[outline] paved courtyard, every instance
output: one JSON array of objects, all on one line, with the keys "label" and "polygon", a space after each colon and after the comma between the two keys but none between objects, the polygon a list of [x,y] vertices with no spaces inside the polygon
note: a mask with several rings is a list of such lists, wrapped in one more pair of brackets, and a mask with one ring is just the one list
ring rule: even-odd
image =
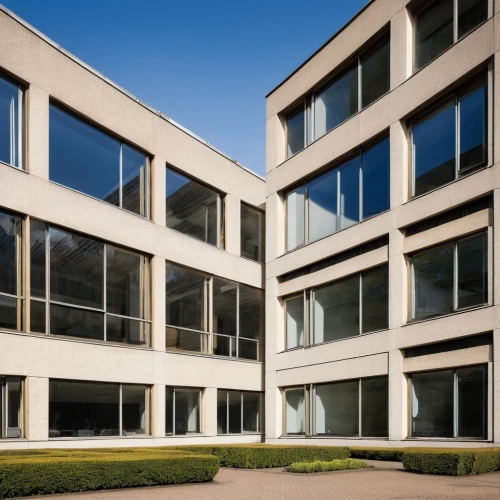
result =
[{"label": "paved courtyard", "polygon": [[400,464],[380,464],[376,469],[304,475],[288,474],[277,469],[251,470],[221,469],[213,483],[159,487],[51,496],[43,498],[82,500],[268,500],[304,500],[347,499],[358,500],[381,499],[430,499],[434,500],[449,499],[457,500],[462,499],[474,500],[479,499],[500,499],[500,472],[479,476],[456,477],[427,476],[411,474],[399,469]]}]

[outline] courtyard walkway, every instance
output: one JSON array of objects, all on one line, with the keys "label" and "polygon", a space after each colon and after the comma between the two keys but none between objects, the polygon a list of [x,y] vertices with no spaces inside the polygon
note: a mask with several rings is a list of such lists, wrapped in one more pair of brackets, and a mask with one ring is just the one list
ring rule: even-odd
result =
[{"label": "courtyard walkway", "polygon": [[400,464],[384,464],[379,462],[376,469],[302,475],[284,473],[279,469],[248,470],[228,469],[221,469],[213,483],[106,491],[66,495],[47,496],[39,498],[58,500],[232,500],[313,500],[342,499],[362,500],[413,499],[452,500],[500,499],[500,472],[479,476],[457,477],[427,476],[408,473],[400,469]]}]

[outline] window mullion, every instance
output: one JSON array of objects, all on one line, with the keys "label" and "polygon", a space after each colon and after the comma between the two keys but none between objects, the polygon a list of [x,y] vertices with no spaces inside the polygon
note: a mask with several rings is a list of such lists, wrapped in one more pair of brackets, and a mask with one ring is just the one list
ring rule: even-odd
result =
[{"label": "window mullion", "polygon": [[453,260],[454,260],[453,265],[453,308],[455,312],[458,308],[458,243],[459,242],[455,241],[453,251],[454,251]]},{"label": "window mullion", "polygon": [[46,334],[50,334],[50,279],[51,269],[50,264],[51,260],[50,251],[50,235],[49,226],[45,223],[45,254],[46,258],[45,267],[45,281],[46,291],[45,296],[46,326]]},{"label": "window mullion", "polygon": [[103,261],[103,303],[104,317],[103,340],[106,341],[107,339],[107,312],[106,314],[107,306],[106,308],[107,302],[107,248],[108,244],[104,244]]},{"label": "window mullion", "polygon": [[362,438],[362,380],[361,377],[358,381],[358,436]]},{"label": "window mullion", "polygon": [[358,306],[359,310],[359,319],[358,332],[360,336],[363,332],[362,326],[363,316],[363,311],[362,290],[363,282],[362,277],[362,273],[359,273],[359,292],[358,296],[359,302]]},{"label": "window mullion", "polygon": [[454,384],[453,388],[454,392],[453,397],[453,437],[458,437],[458,375],[457,370],[454,370]]},{"label": "window mullion", "polygon": [[243,406],[244,394],[242,391],[240,394],[241,407],[240,418],[240,433],[243,433]]},{"label": "window mullion", "polygon": [[230,391],[226,391],[226,434],[229,434],[229,397]]},{"label": "window mullion", "polygon": [[309,193],[308,184],[304,182],[304,211],[303,209],[304,217],[304,232],[303,237],[304,245],[308,245],[309,243]]},{"label": "window mullion", "polygon": [[[240,319],[240,285],[241,284],[237,283],[236,292],[237,290],[236,299],[236,336],[235,340],[236,344],[236,350],[235,348],[236,358],[240,357],[239,356],[239,341]],[[231,350],[231,354],[232,356],[232,352]]]},{"label": "window mullion", "polygon": [[337,168],[336,174],[337,178],[337,210],[336,225],[335,232],[336,232],[340,231],[341,227],[341,184],[340,186],[341,181],[340,168]]},{"label": "window mullion", "polygon": [[460,161],[460,100],[457,95],[455,98],[455,144],[456,150],[455,155],[456,159],[455,164],[455,179],[459,178],[460,166],[461,168]]},{"label": "window mullion", "polygon": [[359,221],[360,223],[363,219],[364,221],[363,212],[363,189],[364,191],[363,180],[362,156],[362,152],[360,149],[359,156]]},{"label": "window mullion", "polygon": [[458,0],[454,0],[453,11],[453,40],[455,44],[458,40]]},{"label": "window mullion", "polygon": [[361,58],[358,56],[357,60],[358,64],[358,112],[362,110],[362,71]]}]

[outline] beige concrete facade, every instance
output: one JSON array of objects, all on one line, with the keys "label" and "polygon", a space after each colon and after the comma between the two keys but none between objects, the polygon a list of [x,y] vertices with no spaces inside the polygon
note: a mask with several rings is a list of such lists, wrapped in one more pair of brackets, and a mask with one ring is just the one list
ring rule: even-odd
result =
[{"label": "beige concrete facade", "polygon": [[[24,332],[0,331],[0,375],[24,377],[23,396],[23,426],[21,439],[0,439],[0,448],[134,446],[242,442],[261,442],[261,434],[217,435],[217,389],[264,392],[263,362],[165,351],[165,265],[170,262],[258,288],[264,289],[263,265],[240,256],[240,202],[263,209],[265,201],[265,184],[263,180],[165,116],[149,107],[59,47],[6,9],[0,7],[0,71],[23,85],[25,98],[24,124],[25,160],[22,170],[0,163],[0,210],[11,211],[27,219],[32,218],[139,252],[151,258],[152,348],[144,348]],[[49,102],[61,103],[79,116],[147,153],[150,159],[151,185],[150,220],[49,181]],[[49,438],[49,379],[143,384],[151,388],[149,436],[63,439]],[[225,194],[225,248],[221,249],[165,227],[166,199],[165,177],[167,164]],[[193,436],[165,436],[165,390],[166,386],[201,388],[201,433]]]},{"label": "beige concrete facade", "polygon": [[[267,96],[266,237],[266,441],[272,443],[390,446],[486,446],[500,443],[500,411],[497,334],[500,308],[498,225],[500,182],[499,148],[495,147],[499,139],[498,69],[500,42],[500,15],[498,2],[489,1],[487,19],[420,70],[413,72],[414,9],[418,1],[373,0],[352,21]],[[388,133],[390,144],[390,210],[292,251],[286,252],[286,192],[303,181],[346,158],[359,148],[384,133]],[[411,197],[412,172],[409,119],[430,106],[446,93],[472,78],[479,70],[488,75],[488,162],[479,170],[418,197]],[[285,321],[284,298],[385,263],[389,267],[388,329],[351,338],[285,351]],[[388,438],[344,438],[286,435],[284,389],[381,375],[389,377]],[[286,153],[286,115],[320,87],[384,29],[390,31],[390,88],[386,94],[289,158]],[[488,236],[488,302],[484,306],[423,321],[410,321],[411,303],[411,283],[409,257],[413,252],[474,233],[485,231]],[[487,437],[481,440],[410,438],[408,377],[415,372],[464,367],[472,365],[487,366]],[[407,237],[405,227],[487,195],[493,198],[493,208],[483,210]],[[405,358],[405,349],[469,336],[493,331],[493,345]],[[280,277],[326,258],[349,250],[383,236],[389,237],[387,245],[322,269],[283,281]]]}]

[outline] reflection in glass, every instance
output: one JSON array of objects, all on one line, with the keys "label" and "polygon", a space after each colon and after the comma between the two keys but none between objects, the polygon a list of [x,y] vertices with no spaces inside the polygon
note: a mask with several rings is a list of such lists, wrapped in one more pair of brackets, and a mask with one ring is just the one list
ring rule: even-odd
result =
[{"label": "reflection in glass", "polygon": [[285,392],[285,432],[289,435],[296,435],[305,434],[305,392],[303,388],[298,388],[296,389],[287,389]]},{"label": "reflection in glass", "polygon": [[241,339],[241,337],[238,341],[238,358],[242,359],[257,360],[259,359],[259,342],[252,340]]},{"label": "reflection in glass", "polygon": [[0,328],[3,328],[17,330],[17,299],[12,297],[8,297],[0,294]]},{"label": "reflection in glass", "polygon": [[21,147],[22,141],[20,136],[22,113],[22,92],[19,86],[4,77],[0,76],[0,161],[22,169],[21,158]]},{"label": "reflection in glass", "polygon": [[217,390],[217,434],[228,434],[228,408],[227,404],[228,398],[228,391],[221,390]]},{"label": "reflection in glass", "polygon": [[413,138],[414,194],[419,195],[455,180],[455,158],[456,154],[455,133],[455,105],[451,103],[446,107],[420,122],[413,127]]},{"label": "reflection in glass", "polygon": [[106,315],[106,340],[110,342],[122,343],[140,346],[150,346],[150,323],[112,315]]},{"label": "reflection in glass", "polygon": [[289,157],[295,154],[304,148],[305,144],[305,129],[304,110],[302,106],[298,111],[294,113],[287,118],[287,156]]},{"label": "reflection in glass", "polygon": [[195,332],[196,331],[185,330],[166,326],[166,349],[180,350],[196,352],[205,352],[206,348],[206,342],[205,338],[207,334]]},{"label": "reflection in glass", "polygon": [[218,246],[218,213],[220,210],[220,220],[223,221],[223,211],[218,206],[220,197],[218,192],[174,170],[166,168],[166,226],[197,239]]},{"label": "reflection in glass", "polygon": [[193,390],[175,389],[175,422],[174,433],[177,435],[183,435],[200,433],[200,390]]},{"label": "reflection in glass", "polygon": [[229,422],[229,434],[237,434],[242,432],[242,397],[240,392],[228,391],[228,400]]},{"label": "reflection in glass", "polygon": [[436,315],[449,313],[453,311],[454,244],[448,243],[446,244],[424,250],[414,255],[412,260],[413,264],[414,288],[414,319],[420,319]]},{"label": "reflection in glass", "polygon": [[142,385],[132,385],[124,384],[122,387],[122,435],[127,436],[136,435],[144,435],[148,431],[146,399],[147,391],[147,387]]},{"label": "reflection in glass", "polygon": [[359,436],[359,380],[320,385],[316,386],[315,407],[315,431],[317,435],[342,436]]},{"label": "reflection in glass", "polygon": [[362,273],[361,277],[362,281],[362,333],[386,329],[388,328],[388,266],[383,266]]},{"label": "reflection in glass", "polygon": [[139,215],[146,216],[147,171],[148,158],[145,154],[125,144],[122,144],[122,206],[123,208]]},{"label": "reflection in glass", "polygon": [[388,390],[388,376],[381,377],[361,379],[361,405],[362,411],[361,420],[362,424],[361,435],[368,437],[388,437],[388,409],[389,405]]},{"label": "reflection in glass", "polygon": [[75,308],[53,304],[50,304],[50,333],[54,335],[59,335],[88,338],[100,340],[104,340],[104,313],[83,309]]},{"label": "reflection in glass", "polygon": [[359,222],[359,217],[360,167],[360,158],[356,157],[339,168],[340,192],[340,229],[345,229]]},{"label": "reflection in glass", "polygon": [[415,17],[416,28],[415,43],[416,52],[415,55],[415,65],[417,70],[431,61],[454,43],[453,24],[453,6],[454,0],[440,0],[432,2],[428,7],[421,10]]},{"label": "reflection in glass", "polygon": [[369,149],[362,151],[362,170],[363,198],[362,203],[363,211],[362,218],[365,219],[387,210],[390,208],[390,145],[389,138],[386,138]]},{"label": "reflection in glass", "polygon": [[213,354],[217,356],[236,357],[236,339],[233,337],[214,334],[213,337]]},{"label": "reflection in glass", "polygon": [[305,186],[301,186],[289,193],[288,193],[286,198],[287,224],[287,251],[290,251],[304,244],[304,220],[305,215],[304,211],[305,207]]},{"label": "reflection in glass", "polygon": [[18,295],[17,286],[18,281],[17,278],[18,269],[17,265],[18,253],[18,234],[20,234],[21,224],[21,218],[4,212],[0,212],[0,293],[4,293],[12,295]]},{"label": "reflection in glass", "polygon": [[285,300],[286,320],[286,349],[290,349],[304,345],[304,296],[302,295]]},{"label": "reflection in glass", "polygon": [[332,170],[308,182],[308,242],[310,243],[332,234],[337,231],[337,212],[338,208],[337,203],[337,194],[338,170]]},{"label": "reflection in glass", "polygon": [[390,85],[390,40],[388,35],[371,51],[360,57],[361,67],[361,82],[362,108],[367,106],[389,91]]},{"label": "reflection in glass", "polygon": [[457,7],[458,5],[458,39],[469,33],[473,29],[487,19],[488,11],[488,0],[458,0]]},{"label": "reflection in glass", "polygon": [[486,438],[486,399],[485,388],[486,384],[485,375],[485,371],[483,367],[471,367],[457,370],[458,396],[458,436],[467,437]]},{"label": "reflection in glass", "polygon": [[44,302],[36,301],[32,299],[30,302],[30,331],[40,333],[46,333],[46,303]]},{"label": "reflection in glass", "polygon": [[264,214],[260,211],[243,204],[241,204],[241,256],[254,260],[258,262],[263,262],[264,258],[264,243],[265,239],[264,228]]},{"label": "reflection in glass", "polygon": [[458,308],[474,306],[487,303],[487,291],[488,287],[487,278],[487,239],[485,233],[478,236],[457,242],[458,272]]},{"label": "reflection in glass", "polygon": [[243,425],[242,432],[253,432],[255,433],[260,431],[260,404],[261,394],[254,392],[243,392]]},{"label": "reflection in glass", "polygon": [[460,137],[459,142],[460,146],[459,167],[461,171],[470,168],[479,166],[486,163],[487,159],[487,86],[484,85],[459,99],[459,131]]},{"label": "reflection in glass", "polygon": [[315,96],[314,109],[315,109],[314,126],[315,139],[317,139],[337,126],[358,111],[358,67],[356,65],[335,81],[324,90]]},{"label": "reflection in glass", "polygon": [[0,376],[0,394],[4,394],[0,401],[0,438],[18,438],[22,437],[22,429],[21,427],[22,421],[21,417],[23,408],[23,396],[22,392],[23,386],[23,379],[19,377],[6,376]]},{"label": "reflection in glass", "polygon": [[239,283],[239,336],[250,339],[259,340],[261,337],[263,300],[264,294],[262,290]]},{"label": "reflection in glass", "polygon": [[359,314],[360,310],[359,303],[359,275],[355,275],[350,277],[319,288],[314,291],[313,324],[313,343],[317,344],[359,335]]},{"label": "reflection in glass", "polygon": [[30,292],[32,297],[46,298],[46,224],[40,222],[35,220],[30,220],[30,269],[31,273],[30,280]]},{"label": "reflection in glass", "polygon": [[174,434],[174,388],[166,387],[166,403],[165,426],[165,434]]},{"label": "reflection in glass", "polygon": [[213,280],[213,332],[232,336],[236,336],[236,324],[237,302],[237,283],[232,281],[214,277]]}]

